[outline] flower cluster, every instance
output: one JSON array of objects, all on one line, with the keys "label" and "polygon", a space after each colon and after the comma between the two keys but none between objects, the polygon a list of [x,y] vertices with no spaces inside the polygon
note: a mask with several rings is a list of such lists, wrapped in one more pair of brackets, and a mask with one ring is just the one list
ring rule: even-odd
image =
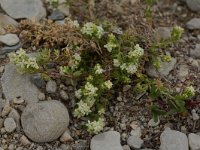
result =
[{"label": "flower cluster", "polygon": [[108,42],[105,46],[104,44],[104,48],[105,48],[110,52],[115,48],[117,47],[116,41],[116,37],[112,34],[109,34],[108,37]]},{"label": "flower cluster", "polygon": [[83,34],[87,35],[91,37],[95,37],[99,39],[103,36],[104,32],[104,29],[100,26],[98,26],[93,23],[89,22],[90,23],[87,23],[83,26],[81,30],[82,34]]},{"label": "flower cluster", "polygon": [[22,73],[26,73],[28,71],[32,71],[30,70],[34,71],[39,69],[39,65],[37,63],[36,58],[30,56],[29,57],[27,53],[26,55],[26,53],[22,48],[15,53],[10,53],[9,56],[10,61],[14,63],[16,65],[17,69],[18,72]]},{"label": "flower cluster", "polygon": [[95,72],[95,74],[102,74],[103,72],[104,71],[100,65],[101,64],[96,64],[94,68]]},{"label": "flower cluster", "polygon": [[126,60],[126,62],[119,62],[121,61],[117,59],[113,59],[113,65],[116,67],[120,67],[121,70],[125,71],[129,74],[133,74],[137,72],[139,61],[140,58],[142,58],[140,57],[144,55],[144,49],[139,46],[139,44],[136,44],[134,47],[134,49],[131,49],[128,53],[127,57],[129,58],[124,60]]},{"label": "flower cluster", "polygon": [[83,88],[78,90],[78,91],[75,92],[75,96],[80,99],[81,99],[78,103],[78,107],[75,109],[74,116],[78,118],[82,117],[83,116],[87,115],[91,112],[91,108],[94,104],[95,102],[95,98],[97,95],[98,88],[94,86],[94,85],[89,82],[87,82]]},{"label": "flower cluster", "polygon": [[195,90],[193,86],[190,86],[186,87],[182,95],[185,97],[183,98],[190,98],[194,96],[195,94]]},{"label": "flower cluster", "polygon": [[88,121],[88,123],[86,125],[88,132],[89,132],[93,134],[98,134],[101,130],[102,132],[104,125],[105,127],[104,119],[103,118],[99,118],[96,122],[96,120],[92,122]]},{"label": "flower cluster", "polygon": [[108,80],[104,82],[103,85],[106,89],[111,89],[113,85],[113,83],[109,80]]},{"label": "flower cluster", "polygon": [[179,39],[180,39],[180,36],[181,38],[183,31],[184,33],[184,29],[182,27],[176,26],[174,27],[173,28],[171,34],[172,39],[175,41]]}]

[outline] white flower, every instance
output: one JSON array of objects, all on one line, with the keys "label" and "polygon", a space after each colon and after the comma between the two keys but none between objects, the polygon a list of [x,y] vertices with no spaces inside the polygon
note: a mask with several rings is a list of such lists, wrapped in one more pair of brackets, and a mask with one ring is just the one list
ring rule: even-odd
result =
[{"label": "white flower", "polygon": [[125,70],[127,66],[126,63],[122,63],[124,64],[120,65],[121,70]]},{"label": "white flower", "polygon": [[108,89],[111,89],[113,85],[111,81],[109,80],[108,80],[104,82],[104,86]]},{"label": "white flower", "polygon": [[105,48],[110,52],[114,49],[112,48],[116,48],[118,46],[115,44],[110,42],[108,43],[105,45],[104,44],[104,48]]},{"label": "white flower", "polygon": [[98,26],[90,22],[87,23],[82,27],[81,32],[86,35],[93,36],[95,36],[100,39],[104,33],[104,31],[102,27],[100,26]]},{"label": "white flower", "polygon": [[97,28],[97,32],[96,36],[100,39],[104,33],[104,29],[100,26],[96,26]]},{"label": "white flower", "polygon": [[73,57],[75,60],[80,62],[81,61],[81,57],[80,54],[76,53],[73,55]]},{"label": "white flower", "polygon": [[113,64],[115,67],[119,67],[120,65],[120,63],[118,59],[113,59]]},{"label": "white flower", "polygon": [[83,94],[87,96],[89,95],[90,96],[96,96],[96,91],[97,93],[98,88],[92,85],[91,83],[87,82],[85,86],[84,85],[84,89]]},{"label": "white flower", "polygon": [[126,70],[129,74],[133,74],[137,72],[137,66],[133,64],[131,64],[127,66]]},{"label": "white flower", "polygon": [[96,64],[94,68],[95,72],[95,74],[102,74],[104,70],[103,70],[99,64]]},{"label": "white flower", "polygon": [[193,86],[188,86],[190,87],[186,87],[183,93],[183,96],[186,98],[190,98],[194,96],[195,94],[195,90]]},{"label": "white flower", "polygon": [[139,44],[136,44],[134,48],[134,50],[129,51],[128,56],[129,58],[136,57],[142,57],[140,56],[144,55],[144,49],[139,46]]},{"label": "white flower", "polygon": [[87,131],[93,134],[98,134],[101,130],[102,132],[104,125],[105,127],[104,119],[103,118],[99,118],[97,121],[93,121],[93,122],[88,121],[87,125],[86,123],[87,129]]},{"label": "white flower", "polygon": [[75,109],[74,114],[75,117],[79,118],[83,116],[88,115],[91,111],[91,107],[87,105],[89,104],[86,103],[81,100],[81,101],[78,102],[78,108]]},{"label": "white flower", "polygon": [[80,89],[76,91],[75,90],[75,94],[76,98],[80,99],[82,96],[82,90]]}]

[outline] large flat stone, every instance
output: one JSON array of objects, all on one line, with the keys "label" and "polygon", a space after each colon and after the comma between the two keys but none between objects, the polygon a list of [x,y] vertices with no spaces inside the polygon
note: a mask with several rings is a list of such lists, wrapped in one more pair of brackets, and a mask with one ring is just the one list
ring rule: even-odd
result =
[{"label": "large flat stone", "polygon": [[26,18],[29,19],[35,19],[39,20],[44,17],[46,16],[46,11],[41,0],[8,0],[0,0],[1,6],[4,11],[10,16],[13,18],[18,19]]},{"label": "large flat stone", "polygon": [[24,102],[31,103],[38,102],[38,95],[40,92],[39,90],[30,80],[31,75],[27,74],[21,75],[23,74],[19,74],[16,70],[15,65],[11,64],[9,64],[5,66],[5,71],[1,79],[2,88],[6,99],[8,100],[12,100],[17,97],[20,97],[26,101]]}]

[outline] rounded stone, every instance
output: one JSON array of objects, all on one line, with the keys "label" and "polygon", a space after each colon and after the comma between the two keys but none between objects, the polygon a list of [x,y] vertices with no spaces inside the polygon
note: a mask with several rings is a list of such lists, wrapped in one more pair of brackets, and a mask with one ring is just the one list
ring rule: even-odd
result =
[{"label": "rounded stone", "polygon": [[4,126],[6,131],[9,133],[13,132],[16,128],[17,127],[15,122],[13,118],[6,118],[4,122]]},{"label": "rounded stone", "polygon": [[37,142],[49,142],[54,140],[61,136],[65,131],[67,128],[69,124],[69,116],[67,108],[60,102],[55,100],[49,100],[51,101],[46,101],[38,103],[34,103],[27,105],[27,106],[23,112],[21,118],[21,122],[23,129],[25,133],[32,141]]}]

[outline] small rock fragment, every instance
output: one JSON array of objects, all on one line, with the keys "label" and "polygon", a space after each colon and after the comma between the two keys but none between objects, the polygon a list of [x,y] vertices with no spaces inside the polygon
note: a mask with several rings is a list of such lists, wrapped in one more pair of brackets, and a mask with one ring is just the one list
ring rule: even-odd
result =
[{"label": "small rock fragment", "polygon": [[9,46],[12,46],[18,44],[20,40],[19,39],[17,35],[15,34],[7,34],[5,35],[0,35],[0,42],[1,42]]},{"label": "small rock fragment", "polygon": [[188,29],[193,30],[200,29],[200,18],[194,18],[190,20],[186,23],[186,26]]},{"label": "small rock fragment", "polygon": [[55,93],[57,89],[57,85],[55,81],[51,80],[49,80],[46,85],[46,91],[49,93]]},{"label": "small rock fragment", "polygon": [[73,139],[70,134],[70,131],[67,129],[60,138],[60,141],[63,142],[72,142],[73,140]]},{"label": "small rock fragment", "polygon": [[16,128],[17,127],[15,122],[13,118],[6,118],[4,122],[4,126],[6,131],[9,133],[13,132]]},{"label": "small rock fragment", "polygon": [[177,131],[169,129],[171,128],[166,128],[162,133],[160,137],[161,144],[160,146],[160,150],[188,150],[188,141],[187,137],[184,133]]},{"label": "small rock fragment", "polygon": [[23,135],[20,139],[20,142],[25,146],[32,144],[31,143],[26,136]]},{"label": "small rock fragment", "polygon": [[10,103],[11,102],[7,101],[6,102],[3,109],[2,114],[1,112],[2,117],[6,117],[4,116],[8,115],[12,108],[11,109]]},{"label": "small rock fragment", "polygon": [[191,149],[192,150],[200,150],[200,136],[196,134],[192,133],[191,133],[188,135],[189,145]]},{"label": "small rock fragment", "polygon": [[69,98],[68,94],[63,90],[61,90],[60,93],[61,98],[64,100],[68,100]]},{"label": "small rock fragment", "polygon": [[130,136],[127,141],[127,144],[132,148],[137,148],[137,149],[141,148],[144,142],[141,138],[134,136]]},{"label": "small rock fragment", "polygon": [[123,150],[123,149],[120,143],[120,134],[118,132],[114,131],[109,131],[107,132],[101,133],[97,135],[94,136],[91,141],[90,146],[91,150]]}]

